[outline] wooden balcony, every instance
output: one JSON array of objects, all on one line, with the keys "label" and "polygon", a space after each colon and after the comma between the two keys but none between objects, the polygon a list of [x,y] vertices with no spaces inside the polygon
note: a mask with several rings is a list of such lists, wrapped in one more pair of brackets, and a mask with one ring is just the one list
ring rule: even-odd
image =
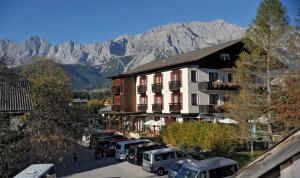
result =
[{"label": "wooden balcony", "polygon": [[162,83],[155,83],[153,84],[152,85],[152,92],[155,93],[161,93],[162,89]]},{"label": "wooden balcony", "polygon": [[182,105],[180,104],[182,103],[169,103],[169,108],[170,112],[176,113],[180,113]]},{"label": "wooden balcony", "polygon": [[138,111],[141,112],[146,112],[147,110],[147,104],[138,104],[137,108],[138,106]]},{"label": "wooden balcony", "polygon": [[112,105],[112,111],[116,111],[117,112],[121,111],[121,105],[117,105],[116,104]]},{"label": "wooden balcony", "polygon": [[198,87],[200,91],[217,90],[222,90],[237,91],[241,88],[240,87],[239,85],[235,83],[223,82],[199,82]]},{"label": "wooden balcony", "polygon": [[170,81],[169,84],[169,90],[172,91],[180,91],[180,87],[182,86],[182,82],[180,81]]},{"label": "wooden balcony", "polygon": [[163,108],[162,104],[152,104],[152,112],[159,113],[163,112],[162,111],[162,107]]},{"label": "wooden balcony", "polygon": [[147,89],[147,85],[141,85],[137,87],[137,92],[140,94],[146,94]]},{"label": "wooden balcony", "polygon": [[113,95],[117,95],[120,94],[121,90],[121,86],[115,86],[111,87],[111,92]]},{"label": "wooden balcony", "polygon": [[204,114],[218,113],[222,113],[225,112],[224,107],[223,105],[199,105],[199,113]]}]

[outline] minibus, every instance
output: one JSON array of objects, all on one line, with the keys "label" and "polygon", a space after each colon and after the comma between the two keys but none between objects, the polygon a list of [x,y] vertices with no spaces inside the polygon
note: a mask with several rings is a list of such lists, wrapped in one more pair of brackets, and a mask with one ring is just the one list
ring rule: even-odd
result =
[{"label": "minibus", "polygon": [[158,143],[145,143],[147,144],[142,144],[131,146],[130,145],[128,156],[128,162],[133,163],[131,164],[141,165],[142,163],[143,157],[143,153],[146,151],[158,149],[160,149],[166,147]]},{"label": "minibus", "polygon": [[176,178],[187,178],[185,177],[194,178],[226,178],[230,177],[237,172],[238,168],[238,165],[236,161],[229,159],[221,157],[214,157],[216,158],[212,158],[196,162],[188,163],[184,163],[177,173]]},{"label": "minibus", "polygon": [[56,178],[56,173],[54,164],[33,164],[28,167],[15,176],[13,177],[16,178]]},{"label": "minibus", "polygon": [[175,148],[164,148],[162,149],[158,149],[144,152],[143,157],[143,161],[142,166],[144,170],[155,173],[161,176],[162,175],[164,175],[168,170],[171,164],[179,160],[184,159],[191,158],[188,155],[180,151]]},{"label": "minibus", "polygon": [[134,140],[129,140],[127,141],[117,142],[115,150],[115,158],[119,159],[120,160],[125,160],[127,158],[129,147],[135,145],[147,143],[150,143],[151,141],[147,139],[138,139]]}]

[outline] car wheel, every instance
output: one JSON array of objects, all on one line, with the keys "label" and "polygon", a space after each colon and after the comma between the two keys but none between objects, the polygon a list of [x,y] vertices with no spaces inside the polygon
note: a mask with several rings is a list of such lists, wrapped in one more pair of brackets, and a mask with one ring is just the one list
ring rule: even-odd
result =
[{"label": "car wheel", "polygon": [[161,176],[164,175],[164,169],[163,168],[159,168],[157,171],[157,175]]}]

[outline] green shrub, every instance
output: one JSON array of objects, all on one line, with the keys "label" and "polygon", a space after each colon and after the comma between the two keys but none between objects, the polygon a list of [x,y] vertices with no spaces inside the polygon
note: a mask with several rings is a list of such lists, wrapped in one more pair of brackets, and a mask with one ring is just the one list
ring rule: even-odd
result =
[{"label": "green shrub", "polygon": [[172,123],[164,127],[161,131],[161,137],[164,143],[172,145],[172,146],[181,147],[183,146],[189,148],[194,147],[198,147],[205,151],[210,151],[216,155],[221,156],[228,156],[232,154],[236,149],[240,147],[241,142],[238,138],[238,132],[236,127],[234,126],[218,124],[205,123],[201,122],[186,122],[184,123]]}]

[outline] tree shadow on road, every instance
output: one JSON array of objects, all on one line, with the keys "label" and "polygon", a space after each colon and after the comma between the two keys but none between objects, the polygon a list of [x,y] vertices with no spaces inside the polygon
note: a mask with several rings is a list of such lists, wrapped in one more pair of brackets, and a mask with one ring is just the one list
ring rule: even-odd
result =
[{"label": "tree shadow on road", "polygon": [[[63,177],[78,173],[80,173],[100,168],[120,163],[121,161],[117,160],[113,157],[104,157],[100,159],[102,160],[95,160],[94,154],[94,150],[93,149],[89,149],[85,147],[80,145],[76,145],[73,152],[70,152],[65,155],[61,163],[56,162],[56,167],[57,177]],[[77,160],[75,163],[73,159],[74,153],[75,152],[77,152]]]}]

